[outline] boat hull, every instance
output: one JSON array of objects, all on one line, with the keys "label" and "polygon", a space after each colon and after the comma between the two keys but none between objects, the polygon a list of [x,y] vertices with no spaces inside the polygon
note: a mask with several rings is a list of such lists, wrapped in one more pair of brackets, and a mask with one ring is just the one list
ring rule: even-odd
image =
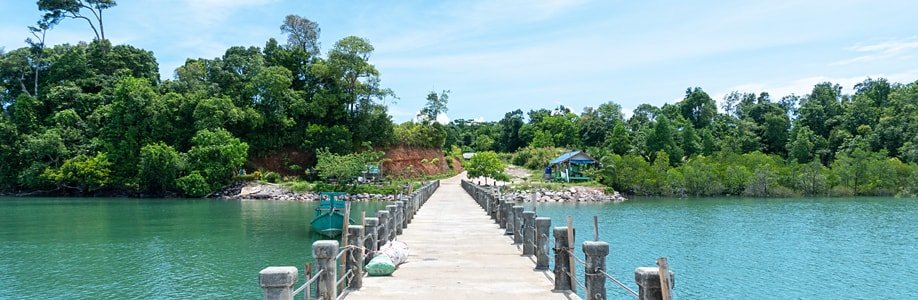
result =
[{"label": "boat hull", "polygon": [[[327,212],[316,216],[314,220],[311,223],[313,231],[329,238],[334,238],[341,235],[343,227],[344,217],[342,213],[338,211],[334,211],[332,212]],[[351,219],[350,224],[354,223]]]}]

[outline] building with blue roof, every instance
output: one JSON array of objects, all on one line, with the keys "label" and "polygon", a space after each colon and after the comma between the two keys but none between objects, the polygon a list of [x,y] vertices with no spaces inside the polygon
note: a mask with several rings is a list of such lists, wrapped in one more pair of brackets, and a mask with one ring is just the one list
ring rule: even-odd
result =
[{"label": "building with blue roof", "polygon": [[597,164],[599,162],[584,152],[579,150],[565,153],[549,162],[549,164],[546,168],[546,175],[551,178],[557,181],[563,181],[567,182],[576,181],[587,181],[592,179],[582,173],[582,172],[586,166]]}]

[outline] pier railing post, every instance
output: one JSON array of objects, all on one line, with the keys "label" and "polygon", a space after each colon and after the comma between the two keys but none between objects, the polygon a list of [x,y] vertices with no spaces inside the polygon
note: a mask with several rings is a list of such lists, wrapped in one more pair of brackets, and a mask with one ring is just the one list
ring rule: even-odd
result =
[{"label": "pier railing post", "polygon": [[503,197],[502,195],[498,195],[497,197],[493,197],[489,199],[489,205],[490,209],[489,213],[492,219],[496,221],[497,222],[499,222],[498,217],[498,213],[499,209],[500,201]]},{"label": "pier railing post", "polygon": [[[638,291],[639,295],[638,300],[668,300],[663,298],[663,291],[661,288],[661,282],[658,267],[640,267],[635,269],[635,280],[640,289]],[[669,270],[669,283],[674,285],[674,274]]]},{"label": "pier railing post", "polygon": [[374,254],[378,249],[377,239],[378,235],[378,230],[379,218],[366,218],[364,222],[364,234],[365,238],[364,247],[367,251],[365,254],[365,263],[369,263],[369,262],[374,256]]},{"label": "pier railing post", "polygon": [[268,300],[293,300],[293,284],[297,281],[298,272],[297,267],[285,266],[283,267],[267,267],[259,272],[259,283],[263,290],[263,299]]},{"label": "pier railing post", "polygon": [[345,257],[346,271],[351,271],[352,276],[347,287],[351,290],[359,290],[362,286],[364,259],[364,251],[363,247],[364,233],[364,226],[352,225],[348,227],[348,243],[349,249]]},{"label": "pier railing post", "polygon": [[572,291],[573,289],[572,283],[573,283],[569,270],[570,262],[570,257],[567,251],[571,249],[570,245],[568,243],[568,227],[554,227],[553,234],[555,239],[554,248],[555,255],[554,272],[555,281],[553,291]]},{"label": "pier railing post", "polygon": [[317,295],[319,299],[328,300],[336,300],[338,295],[336,286],[337,276],[337,271],[335,259],[338,252],[339,244],[337,240],[320,240],[313,243],[313,256],[316,261],[317,271],[325,271],[318,277],[317,284]]},{"label": "pier railing post", "polygon": [[377,213],[377,217],[379,221],[378,227],[377,238],[377,249],[382,247],[388,240],[390,236],[389,231],[391,227],[389,220],[389,211],[385,210],[379,210]]},{"label": "pier railing post", "polygon": [[397,234],[398,230],[396,225],[398,220],[397,205],[391,204],[386,206],[386,208],[389,213],[389,216],[387,226],[387,230],[388,234],[387,241],[394,240]]},{"label": "pier railing post", "polygon": [[406,212],[406,207],[404,201],[397,201],[396,204],[398,217],[396,225],[396,231],[397,235],[403,234],[403,229],[407,227]]},{"label": "pier railing post", "polygon": [[608,243],[601,241],[585,241],[582,245],[586,257],[585,262],[584,276],[586,300],[602,300],[606,299],[606,291],[605,287],[606,277],[599,271],[604,271],[606,258],[609,252],[609,247]]},{"label": "pier railing post", "polygon": [[512,207],[516,204],[509,200],[504,200],[504,206],[505,216],[504,221],[505,235],[513,235],[514,230],[513,225],[513,218],[514,220],[513,211]]},{"label": "pier railing post", "polygon": [[522,236],[523,244],[522,251],[523,249],[523,255],[528,256],[534,255],[535,251],[535,229],[534,225],[536,212],[532,211],[525,211],[521,214],[523,214]]},{"label": "pier railing post", "polygon": [[536,257],[536,270],[547,270],[549,267],[549,263],[548,242],[550,233],[551,221],[550,217],[537,217],[535,220],[535,226],[536,230],[535,233],[536,247],[535,251]]},{"label": "pier railing post", "polygon": [[523,240],[522,235],[522,231],[523,213],[524,207],[520,205],[515,205],[517,206],[513,206],[513,225],[514,229],[513,234],[513,238],[514,244],[522,244]]}]

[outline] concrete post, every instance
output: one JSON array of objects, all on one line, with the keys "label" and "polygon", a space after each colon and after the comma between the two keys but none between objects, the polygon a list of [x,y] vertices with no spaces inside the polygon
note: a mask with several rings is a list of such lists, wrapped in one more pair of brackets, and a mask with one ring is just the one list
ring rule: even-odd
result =
[{"label": "concrete post", "polygon": [[379,210],[377,213],[377,217],[379,221],[378,227],[377,238],[377,249],[382,247],[388,240],[390,236],[389,232],[390,228],[389,221],[389,212],[386,210]]},{"label": "concrete post", "polygon": [[513,225],[513,211],[512,207],[516,204],[509,200],[505,200],[504,209],[506,214],[505,215],[504,221],[505,235],[513,235],[514,230]]},{"label": "concrete post", "polygon": [[388,240],[394,240],[397,234],[398,229],[396,225],[398,220],[398,210],[397,205],[392,204],[390,205],[386,205],[386,208],[389,213],[389,217],[387,226],[389,235],[388,236]]},{"label": "concrete post", "polygon": [[514,244],[523,244],[522,232],[523,214],[524,207],[520,205],[515,205],[517,206],[513,206],[513,222],[514,226],[513,237]]},{"label": "concrete post", "polygon": [[606,299],[606,291],[605,287],[606,277],[599,271],[604,271],[606,258],[609,252],[609,247],[608,243],[601,241],[585,241],[582,245],[586,257],[585,260],[584,279],[586,300],[602,300]]},{"label": "concrete post", "polygon": [[[663,300],[658,267],[640,267],[635,269],[635,280],[639,287],[639,300]],[[669,271],[670,283],[674,286],[675,284],[673,272]]]},{"label": "concrete post", "polygon": [[369,252],[365,252],[365,264],[370,262],[374,256],[374,254],[378,249],[377,239],[378,235],[378,230],[379,218],[366,218],[364,226],[364,233],[365,237],[367,237],[364,243],[364,248]]},{"label": "concrete post", "polygon": [[337,240],[320,240],[313,243],[313,256],[316,261],[317,271],[325,271],[317,278],[317,293],[318,299],[329,300],[337,299],[338,294],[336,286],[337,272],[335,258],[338,252],[339,244]]},{"label": "concrete post", "polygon": [[407,218],[405,202],[403,201],[397,201],[396,204],[398,217],[396,225],[396,232],[399,236],[403,233],[403,229],[407,227]]},{"label": "concrete post", "polygon": [[259,283],[263,290],[263,295],[265,300],[293,300],[293,284],[297,281],[298,271],[296,267],[284,266],[286,267],[267,267],[259,272]]},{"label": "concrete post", "polygon": [[547,270],[549,267],[549,260],[548,245],[551,223],[551,219],[548,217],[537,217],[535,220],[535,233],[536,247],[535,251],[536,259],[536,270]]},{"label": "concrete post", "polygon": [[553,291],[568,291],[573,290],[571,277],[568,273],[570,264],[570,257],[567,251],[572,248],[568,245],[567,231],[567,227],[554,227],[553,232],[555,239],[554,249],[555,253],[554,275],[555,279]]},{"label": "concrete post", "polygon": [[362,286],[364,259],[364,250],[362,249],[364,236],[364,226],[352,225],[348,227],[348,246],[361,247],[359,248],[351,248],[345,257],[346,261],[346,268],[345,272],[352,270],[352,278],[348,284],[348,289],[353,290],[359,290]]},{"label": "concrete post", "polygon": [[498,214],[500,199],[502,199],[502,196],[496,196],[498,197],[493,197],[489,199],[489,208],[490,208],[489,212],[490,216],[493,220],[498,221]]},{"label": "concrete post", "polygon": [[535,254],[535,230],[534,225],[536,212],[532,211],[525,211],[521,214],[523,215],[522,234],[523,245],[522,248],[524,256],[531,256]]}]

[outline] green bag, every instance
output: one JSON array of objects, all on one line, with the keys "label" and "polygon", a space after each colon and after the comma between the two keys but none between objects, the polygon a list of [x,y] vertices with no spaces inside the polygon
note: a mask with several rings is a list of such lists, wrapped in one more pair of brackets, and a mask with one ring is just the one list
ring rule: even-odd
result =
[{"label": "green bag", "polygon": [[392,274],[395,270],[396,266],[392,261],[387,255],[380,254],[373,258],[366,266],[366,270],[369,276],[388,276]]}]

